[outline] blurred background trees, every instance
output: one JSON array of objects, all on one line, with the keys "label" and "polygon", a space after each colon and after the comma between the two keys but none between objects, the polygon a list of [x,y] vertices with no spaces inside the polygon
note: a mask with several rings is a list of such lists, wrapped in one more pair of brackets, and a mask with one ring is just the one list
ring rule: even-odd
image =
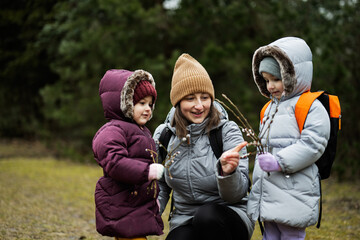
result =
[{"label": "blurred background trees", "polygon": [[224,93],[232,99],[245,115],[253,127],[257,130],[260,109],[267,100],[260,95],[252,78],[251,65],[252,55],[257,48],[285,36],[297,36],[306,40],[313,52],[314,76],[312,91],[323,89],[339,96],[343,112],[342,127],[338,141],[338,152],[334,171],[340,179],[358,177],[360,172],[359,153],[360,114],[358,89],[360,64],[356,57],[360,55],[360,8],[358,0],[331,0],[327,1],[311,0],[271,0],[267,1],[253,0],[200,0],[196,1],[186,0],[56,0],[5,0],[0,2],[0,27],[2,34],[0,44],[0,135],[1,139],[21,138],[44,141],[61,155],[80,161],[92,162],[91,141],[95,132],[105,122],[98,93],[99,81],[107,69],[122,68],[131,70],[144,69],[152,73],[157,83],[158,98],[153,118],[148,126],[153,131],[165,118],[170,107],[169,94],[173,66],[178,56],[184,52],[191,54],[208,70],[215,86],[217,99]]}]

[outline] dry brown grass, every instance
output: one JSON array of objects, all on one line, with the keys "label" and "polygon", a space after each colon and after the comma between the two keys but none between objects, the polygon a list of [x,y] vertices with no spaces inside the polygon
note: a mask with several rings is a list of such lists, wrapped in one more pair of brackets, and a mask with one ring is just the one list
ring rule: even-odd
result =
[{"label": "dry brown grass", "polygon": [[[114,239],[100,236],[95,230],[94,209],[94,189],[97,180],[102,173],[100,167],[93,165],[86,165],[56,160],[52,158],[26,157],[10,157],[8,158],[0,158],[0,239],[103,239]],[[323,218],[320,230],[313,227],[307,229],[307,239],[360,239],[360,186],[356,183],[339,183],[331,179],[323,181]],[[252,239],[261,239],[261,235],[257,225]],[[150,235],[149,240],[164,240],[166,235],[158,237]],[[166,228],[164,233],[168,232],[167,220],[168,210],[163,216]]]}]

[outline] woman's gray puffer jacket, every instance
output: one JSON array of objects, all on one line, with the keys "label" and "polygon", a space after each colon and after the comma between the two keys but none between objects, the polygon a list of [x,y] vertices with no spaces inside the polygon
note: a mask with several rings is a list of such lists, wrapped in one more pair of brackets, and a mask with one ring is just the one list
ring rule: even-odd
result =
[{"label": "woman's gray puffer jacket", "polygon": [[261,132],[266,130],[270,121],[265,121],[266,116],[272,116],[277,108],[277,112],[269,129],[262,138],[262,145],[268,145],[267,150],[275,156],[282,168],[282,172],[273,172],[269,175],[260,168],[256,159],[253,175],[253,185],[249,198],[247,212],[251,219],[256,220],[260,217],[260,221],[269,221],[302,228],[315,224],[318,220],[320,191],[318,169],[315,163],[325,150],[330,133],[330,122],[326,110],[319,101],[315,100],[310,109],[305,122],[301,135],[294,114],[295,105],[301,94],[310,90],[313,70],[311,50],[303,40],[295,37],[285,37],[255,51],[253,59],[253,73],[255,81],[261,93],[267,97],[271,97],[266,87],[266,83],[259,73],[259,64],[264,57],[271,56],[277,60],[280,66],[284,89],[284,93],[280,100],[272,99],[273,103],[267,107],[263,120],[264,126],[260,125]]},{"label": "woman's gray puffer jacket", "polygon": [[[192,124],[188,126],[190,137],[190,144],[185,142],[176,150],[180,153],[175,157],[174,161],[168,169],[166,169],[163,179],[159,181],[160,187],[159,201],[161,206],[160,211],[162,213],[169,199],[171,191],[173,189],[174,204],[175,210],[170,221],[170,231],[179,226],[184,225],[190,222],[196,212],[197,208],[207,203],[216,203],[226,205],[238,213],[241,218],[246,225],[250,237],[254,229],[254,224],[248,217],[246,213],[248,182],[248,158],[241,159],[238,167],[234,173],[228,176],[219,176],[218,160],[213,153],[205,127],[207,122],[207,118],[202,124]],[[221,113],[221,121],[218,126],[222,126],[223,152],[233,148],[244,141],[243,137],[239,128],[235,122],[228,120],[228,116],[226,112],[218,102],[213,103]],[[168,152],[173,147],[178,145],[180,140],[175,135],[175,128],[170,124],[176,109],[172,108],[167,117],[166,121],[155,130],[154,139],[159,139],[162,130],[167,126],[173,133],[168,145]],[[244,147],[240,154],[242,155],[246,154],[246,150]],[[169,177],[169,170],[172,177]]]}]

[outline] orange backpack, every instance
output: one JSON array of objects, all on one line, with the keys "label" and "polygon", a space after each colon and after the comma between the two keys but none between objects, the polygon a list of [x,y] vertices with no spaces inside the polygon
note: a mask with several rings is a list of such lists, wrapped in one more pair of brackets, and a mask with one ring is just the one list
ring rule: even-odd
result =
[{"label": "orange backpack", "polygon": [[[333,164],[335,157],[336,153],[337,137],[338,132],[341,128],[341,112],[340,103],[338,97],[334,95],[331,95],[323,91],[313,92],[308,91],[302,94],[298,100],[295,107],[295,115],[299,129],[301,134],[309,110],[311,106],[315,99],[317,99],[320,101],[327,111],[330,119],[330,124],[331,128],[330,135],[327,146],[322,156],[316,161],[321,179],[326,179],[330,176],[331,168]],[[260,113],[260,117],[261,123],[266,109],[271,102],[271,100],[265,104]]]}]

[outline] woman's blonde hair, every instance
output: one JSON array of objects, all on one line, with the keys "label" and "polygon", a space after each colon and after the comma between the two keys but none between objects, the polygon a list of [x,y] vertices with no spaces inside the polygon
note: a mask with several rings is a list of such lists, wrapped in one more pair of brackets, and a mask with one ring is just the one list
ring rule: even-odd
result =
[{"label": "woman's blonde hair", "polygon": [[[175,107],[175,111],[174,116],[171,123],[171,126],[175,127],[176,131],[176,135],[181,139],[181,138],[186,137],[187,133],[187,128],[186,128],[190,123],[185,117],[182,113],[180,108],[180,104],[178,103]],[[208,133],[213,127],[218,125],[220,121],[220,116],[221,114],[214,105],[212,102],[210,109],[209,114],[207,118],[209,118],[209,120],[206,126],[206,129]]]}]

